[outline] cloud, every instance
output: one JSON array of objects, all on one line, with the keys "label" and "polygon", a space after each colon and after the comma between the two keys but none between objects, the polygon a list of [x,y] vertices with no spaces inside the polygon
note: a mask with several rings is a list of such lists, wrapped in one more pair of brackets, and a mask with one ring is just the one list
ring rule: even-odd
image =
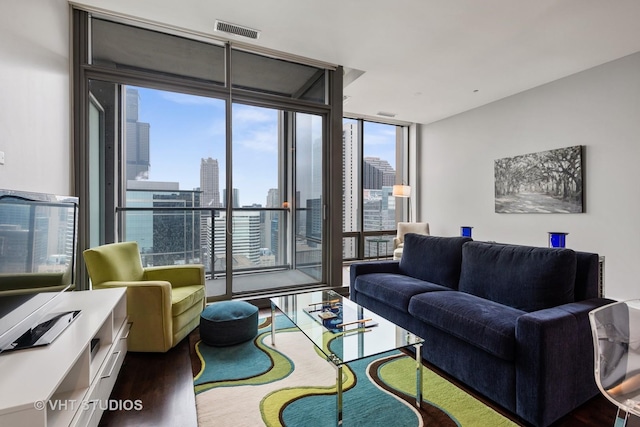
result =
[{"label": "cloud", "polygon": [[278,134],[276,125],[272,125],[270,126],[264,126],[260,129],[255,129],[247,131],[240,131],[238,136],[234,138],[234,145],[237,144],[249,150],[254,151],[278,153]]},{"label": "cloud", "polygon": [[239,104],[233,104],[233,122],[240,124],[251,123],[249,124],[260,123],[269,123],[277,121],[277,110],[268,109],[259,107],[248,106]]},{"label": "cloud", "polygon": [[226,134],[226,122],[224,118],[220,118],[216,117],[207,128],[205,134],[210,137],[220,137],[220,136],[224,137]]},{"label": "cloud", "polygon": [[186,105],[201,105],[224,106],[224,102],[219,99],[193,95],[172,92],[162,91],[158,91],[161,97],[166,100],[177,104]]},{"label": "cloud", "polygon": [[278,149],[278,110],[249,106],[238,104],[234,104],[233,109],[233,144],[252,151],[277,153]]},{"label": "cloud", "polygon": [[365,145],[389,145],[395,148],[396,138],[396,128],[394,125],[393,127],[385,128],[366,129],[364,135]]}]

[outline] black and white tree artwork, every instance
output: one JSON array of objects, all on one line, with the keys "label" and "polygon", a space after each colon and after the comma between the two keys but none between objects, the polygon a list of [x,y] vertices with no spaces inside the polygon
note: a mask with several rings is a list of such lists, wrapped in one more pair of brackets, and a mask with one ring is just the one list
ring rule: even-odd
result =
[{"label": "black and white tree artwork", "polygon": [[495,160],[495,212],[500,213],[583,213],[583,205],[582,145],[523,155]]}]

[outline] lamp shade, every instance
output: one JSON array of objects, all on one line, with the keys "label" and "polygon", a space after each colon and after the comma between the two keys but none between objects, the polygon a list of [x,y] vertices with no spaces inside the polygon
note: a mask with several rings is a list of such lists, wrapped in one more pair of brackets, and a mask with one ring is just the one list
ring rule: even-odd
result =
[{"label": "lamp shade", "polygon": [[410,197],[411,189],[411,187],[407,185],[393,185],[392,191],[392,195],[396,197]]}]

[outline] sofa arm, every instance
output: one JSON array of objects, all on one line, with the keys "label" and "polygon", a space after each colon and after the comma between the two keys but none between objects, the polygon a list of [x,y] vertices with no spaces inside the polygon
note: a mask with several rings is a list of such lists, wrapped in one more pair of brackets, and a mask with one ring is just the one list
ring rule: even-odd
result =
[{"label": "sofa arm", "polygon": [[518,414],[535,425],[546,426],[566,414],[598,393],[594,377],[594,355],[591,331],[588,316],[589,311],[612,302],[607,299],[597,298],[567,304],[526,314],[519,317],[516,323],[516,409]]},{"label": "sofa arm", "polygon": [[121,287],[127,287],[127,310],[128,320],[132,325],[129,333],[128,344],[129,350],[133,352],[165,352],[173,346],[173,330],[172,307],[171,284],[167,281],[108,281],[94,287],[95,289]]},{"label": "sofa arm", "polygon": [[366,274],[377,273],[389,273],[400,274],[399,261],[395,260],[396,261],[379,261],[369,262],[355,263],[350,266],[350,294],[354,296],[355,292],[354,286],[357,276]]},{"label": "sofa arm", "polygon": [[144,269],[144,274],[145,280],[157,280],[170,282],[173,287],[196,285],[205,285],[204,265],[193,264],[191,265],[180,265],[164,266],[148,267]]},{"label": "sofa arm", "polygon": [[378,273],[389,273],[400,274],[399,263],[398,259],[394,261],[388,260],[390,261],[379,261],[369,262],[355,263],[350,266],[350,276],[351,284],[353,284],[357,276],[365,274]]}]

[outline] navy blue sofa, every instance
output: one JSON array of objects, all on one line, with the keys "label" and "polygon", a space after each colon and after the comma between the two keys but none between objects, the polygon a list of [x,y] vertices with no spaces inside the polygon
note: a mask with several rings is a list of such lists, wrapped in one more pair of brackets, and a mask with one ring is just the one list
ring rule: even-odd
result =
[{"label": "navy blue sofa", "polygon": [[613,301],[598,297],[599,258],[597,254],[569,250],[480,242],[463,237],[441,237],[410,234],[405,236],[403,255],[400,261],[378,261],[353,264],[350,270],[350,296],[352,300],[425,339],[423,358],[518,416],[535,426],[548,426],[597,394],[593,370],[594,357],[588,312]]}]

